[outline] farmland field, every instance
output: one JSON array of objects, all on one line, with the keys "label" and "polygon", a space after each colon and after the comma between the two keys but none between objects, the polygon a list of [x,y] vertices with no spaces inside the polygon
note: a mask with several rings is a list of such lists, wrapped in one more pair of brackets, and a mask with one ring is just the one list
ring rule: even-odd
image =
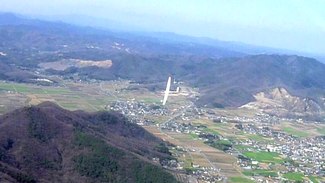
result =
[{"label": "farmland field", "polygon": [[321,128],[317,128],[317,130],[320,134],[325,135],[325,127],[319,127]]},{"label": "farmland field", "polygon": [[314,176],[308,176],[308,177],[310,180],[311,181],[314,183],[319,183],[318,179]]},{"label": "farmland field", "polygon": [[0,82],[0,91],[1,95],[0,112],[3,113],[23,106],[30,105],[36,105],[42,102],[47,101],[51,101],[56,103],[62,107],[71,110],[80,110],[93,111],[104,110],[106,105],[114,101],[112,97],[106,94],[100,90],[99,84],[81,84],[70,82],[65,82],[65,87],[57,86],[41,86],[30,84],[23,84],[8,82]]},{"label": "farmland field", "polygon": [[248,179],[243,177],[231,177],[230,180],[232,183],[253,183],[254,181]]},{"label": "farmland field", "polygon": [[277,175],[278,174],[274,171],[266,170],[262,170],[260,169],[258,170],[244,171],[243,174],[247,176],[251,176],[258,175],[267,177],[271,176],[269,177],[276,177]]},{"label": "farmland field", "polygon": [[290,127],[286,127],[282,129],[284,130],[284,131],[289,134],[293,135],[297,137],[307,137],[308,135],[309,134],[303,131],[298,130]]},{"label": "farmland field", "polygon": [[255,152],[249,151],[242,153],[249,158],[253,159],[260,162],[271,163],[282,163],[283,161],[283,159],[281,157],[280,158],[278,153],[270,152],[260,151],[262,152]]},{"label": "farmland field", "polygon": [[283,177],[288,179],[292,181],[303,181],[304,179],[304,175],[301,173],[285,173]]}]

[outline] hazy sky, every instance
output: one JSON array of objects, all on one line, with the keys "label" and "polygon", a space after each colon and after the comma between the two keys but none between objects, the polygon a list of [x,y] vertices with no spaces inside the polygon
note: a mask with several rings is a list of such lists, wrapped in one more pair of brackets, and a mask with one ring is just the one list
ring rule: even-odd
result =
[{"label": "hazy sky", "polygon": [[325,0],[27,0],[0,0],[0,11],[13,12],[28,15],[42,15],[46,16],[69,15],[85,15],[91,17],[113,20],[125,24],[132,25],[139,30],[153,31],[172,32],[189,35],[212,37],[222,40],[243,42],[254,44],[314,53],[325,55]]}]

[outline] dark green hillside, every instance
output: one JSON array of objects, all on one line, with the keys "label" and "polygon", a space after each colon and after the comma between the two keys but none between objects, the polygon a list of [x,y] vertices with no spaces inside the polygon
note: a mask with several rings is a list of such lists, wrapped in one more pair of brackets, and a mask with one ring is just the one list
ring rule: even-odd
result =
[{"label": "dark green hillside", "polygon": [[63,109],[51,103],[44,103],[37,106],[19,109],[0,117],[0,182],[71,182],[133,182],[177,182],[174,177],[158,165],[151,162],[152,157],[158,157],[161,159],[170,158],[169,153],[162,153],[157,151],[156,147],[163,142],[136,125],[128,123],[122,115],[105,112],[90,114],[82,112],[71,112]]}]

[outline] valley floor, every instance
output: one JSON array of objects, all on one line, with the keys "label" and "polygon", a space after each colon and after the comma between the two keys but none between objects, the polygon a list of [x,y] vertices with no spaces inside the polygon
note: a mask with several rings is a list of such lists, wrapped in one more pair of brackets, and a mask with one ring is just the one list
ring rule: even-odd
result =
[{"label": "valley floor", "polygon": [[91,112],[102,110],[113,110],[121,112],[128,117],[130,121],[137,123],[156,136],[170,143],[170,150],[177,161],[170,161],[163,166],[172,171],[180,181],[187,182],[259,182],[263,181],[276,182],[285,180],[294,181],[301,181],[324,182],[325,166],[324,159],[325,147],[321,136],[325,136],[325,124],[307,123],[290,119],[279,118],[258,112],[252,109],[219,109],[197,108],[192,101],[198,96],[199,92],[187,86],[182,86],[183,93],[170,96],[166,106],[161,106],[162,92],[152,92],[137,84],[133,84],[128,81],[74,81],[52,76],[58,83],[47,86],[0,81],[0,115],[22,106],[35,105],[45,101],[52,101],[64,108],[71,110],[85,110]]}]

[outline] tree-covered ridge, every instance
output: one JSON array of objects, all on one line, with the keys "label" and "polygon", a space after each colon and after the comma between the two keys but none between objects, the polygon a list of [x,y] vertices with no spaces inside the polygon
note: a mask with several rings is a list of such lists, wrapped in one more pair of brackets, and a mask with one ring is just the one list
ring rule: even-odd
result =
[{"label": "tree-covered ridge", "polygon": [[170,158],[170,154],[165,148],[163,152],[158,152],[157,147],[163,147],[163,142],[150,134],[137,125],[130,124],[123,115],[116,113],[103,112],[90,114],[82,111],[73,112],[65,110],[54,104],[50,103],[43,103],[37,106],[22,108],[0,116],[0,182],[24,182],[28,183],[45,182],[105,182],[173,182],[177,182],[175,178],[158,164],[152,164],[151,159],[155,157],[163,158]]}]

